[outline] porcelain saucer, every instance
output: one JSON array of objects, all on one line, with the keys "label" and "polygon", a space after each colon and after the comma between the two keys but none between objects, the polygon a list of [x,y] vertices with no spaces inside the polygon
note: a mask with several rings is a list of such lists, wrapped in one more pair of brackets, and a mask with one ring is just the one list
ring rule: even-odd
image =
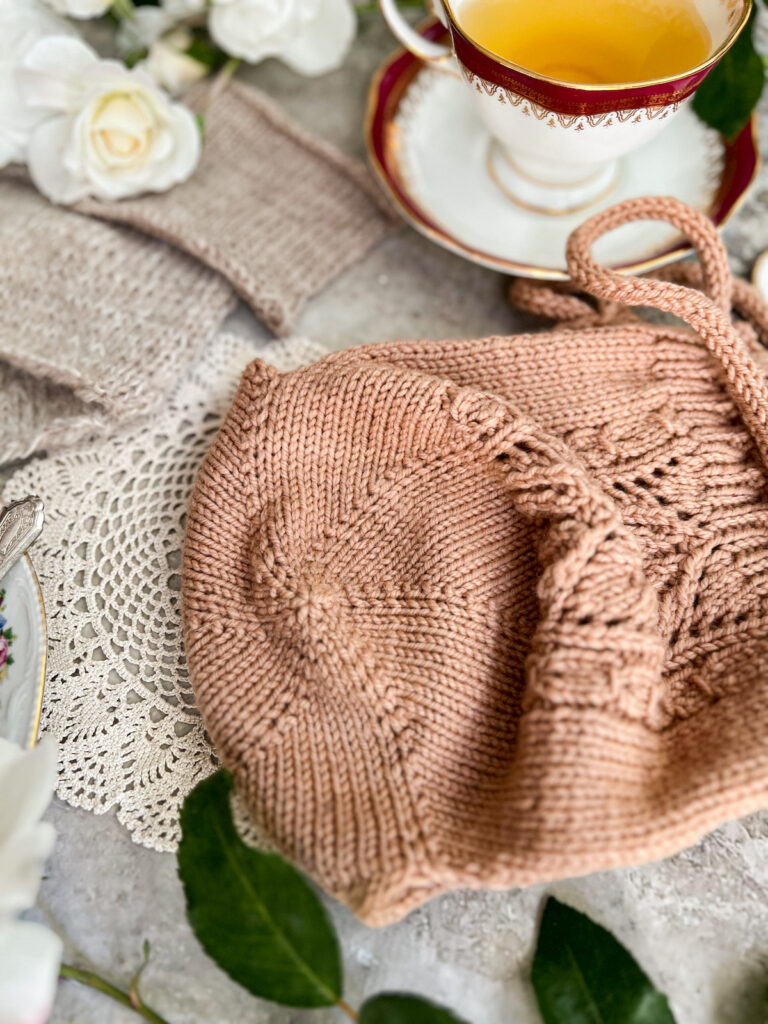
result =
[{"label": "porcelain saucer", "polygon": [[29,556],[21,558],[0,583],[0,736],[24,747],[32,747],[36,741],[40,720],[46,668],[47,636],[45,614],[41,587]]},{"label": "porcelain saucer", "polygon": [[[375,172],[405,218],[418,230],[444,247],[476,263],[514,275],[554,280],[567,278],[564,255],[566,239],[572,230],[593,212],[627,198],[644,195],[672,195],[709,214],[716,225],[722,226],[742,201],[760,166],[754,119],[731,144],[701,122],[688,106],[652,141],[624,159],[612,190],[587,210],[563,215],[542,214],[524,209],[507,196],[489,171],[489,136],[475,116],[469,91],[463,82],[427,67],[407,51],[399,50],[381,67],[370,88],[366,134],[369,156]],[[691,247],[669,226],[643,221],[624,226],[599,240],[594,253],[602,262],[629,272],[647,271],[686,255]],[[446,30],[434,20],[420,30],[427,39],[443,39]]]}]

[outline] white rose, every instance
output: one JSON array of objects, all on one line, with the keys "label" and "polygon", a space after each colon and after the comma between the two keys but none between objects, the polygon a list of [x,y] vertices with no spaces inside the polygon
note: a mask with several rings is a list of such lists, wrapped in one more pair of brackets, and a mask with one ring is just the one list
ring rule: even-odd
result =
[{"label": "white rose", "polygon": [[207,0],[162,0],[161,5],[171,20],[175,22],[203,13],[206,7]]},{"label": "white rose", "polygon": [[355,16],[350,0],[212,0],[208,26],[215,42],[228,53],[254,63],[268,57],[278,57],[295,70],[306,75],[318,75],[334,69],[341,64],[355,34]]},{"label": "white rose", "polygon": [[15,77],[16,68],[26,54],[37,41],[47,35],[65,34],[69,31],[65,22],[55,16],[51,11],[36,0],[0,0],[0,168],[13,161],[23,162],[26,156],[27,143],[32,130],[41,118],[40,113],[29,109],[21,100],[17,92]]},{"label": "white rose", "polygon": [[173,25],[173,20],[164,8],[157,6],[142,6],[135,9],[131,17],[126,17],[121,20],[116,33],[116,41],[119,53],[123,56],[148,49],[154,41]]},{"label": "white rose", "polygon": [[47,0],[48,4],[58,13],[78,19],[88,19],[103,16],[114,1],[112,0]]},{"label": "white rose", "polygon": [[194,40],[191,33],[187,28],[179,28],[154,41],[150,47],[145,66],[157,84],[174,95],[178,95],[208,75],[209,69],[206,65],[186,54],[186,50]]},{"label": "white rose", "polygon": [[53,1002],[61,954],[61,943],[57,936],[41,924],[16,919],[17,915],[31,906],[36,899],[44,862],[53,847],[55,833],[51,825],[39,820],[52,798],[56,776],[56,746],[44,737],[33,751],[24,751],[8,741],[0,738],[0,1020],[5,1024],[39,1024],[47,1019]]},{"label": "white rose", "polygon": [[119,51],[123,56],[150,48],[155,41],[168,32],[181,21],[203,21],[196,16],[204,14],[206,0],[164,0],[160,5],[146,5],[134,8],[132,15],[121,19],[116,34],[116,40]]},{"label": "white rose", "polygon": [[62,941],[44,925],[28,921],[0,921],[0,1020],[5,1024],[41,1024],[48,1020],[54,1000],[62,951]]},{"label": "white rose", "polygon": [[33,131],[28,148],[28,168],[37,187],[54,202],[71,203],[88,196],[111,200],[150,191],[164,191],[189,177],[199,160],[201,144],[197,124],[191,112],[159,90],[146,71],[139,67],[129,70],[116,61],[100,60],[93,50],[78,40],[51,38],[38,42],[27,55],[17,74],[18,89],[28,106],[46,111],[50,116]]}]

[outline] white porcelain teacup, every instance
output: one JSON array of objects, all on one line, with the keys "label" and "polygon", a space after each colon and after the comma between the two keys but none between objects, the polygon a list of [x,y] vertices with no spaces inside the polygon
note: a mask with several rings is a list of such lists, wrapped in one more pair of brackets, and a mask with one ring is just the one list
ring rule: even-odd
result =
[{"label": "white porcelain teacup", "polygon": [[538,212],[565,213],[587,207],[610,191],[618,170],[617,160],[650,140],[665,126],[734,42],[749,19],[753,0],[694,0],[696,9],[711,37],[711,53],[704,62],[677,75],[653,81],[604,85],[573,84],[537,74],[503,59],[471,39],[462,27],[462,7],[468,0],[432,0],[434,10],[450,32],[451,46],[426,40],[404,20],[395,0],[379,0],[383,15],[398,40],[417,57],[461,78],[472,94],[477,112],[490,134],[488,170],[501,189],[517,203]]}]

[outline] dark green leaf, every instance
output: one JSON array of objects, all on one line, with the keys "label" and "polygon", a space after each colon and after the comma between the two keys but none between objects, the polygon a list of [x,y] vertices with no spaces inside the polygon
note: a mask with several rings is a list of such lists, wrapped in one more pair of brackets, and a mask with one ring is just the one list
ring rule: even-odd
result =
[{"label": "dark green leaf", "polygon": [[462,1020],[454,1015],[446,1008],[414,996],[396,993],[384,994],[374,997],[366,1002],[360,1010],[359,1024],[466,1024]]},{"label": "dark green leaf", "polygon": [[187,798],[181,812],[182,837],[178,852],[178,868],[186,898],[188,919],[205,951],[236,981],[254,995],[286,1005],[308,1008],[336,1004],[341,993],[341,965],[336,935],[319,898],[300,873],[279,856],[254,850],[245,845],[234,828],[229,801],[233,783],[229,773],[222,770],[197,785]]},{"label": "dark green leaf", "polygon": [[703,121],[720,132],[729,140],[734,139],[748,121],[752,111],[759,100],[764,85],[765,69],[762,60],[754,48],[752,36],[755,19],[754,12],[748,24],[732,47],[705,79],[694,95],[693,108]]},{"label": "dark green leaf", "polygon": [[135,67],[138,63],[146,58],[148,54],[148,50],[145,48],[143,49],[139,49],[128,52],[123,58],[124,63],[129,69]]},{"label": "dark green leaf", "polygon": [[531,976],[544,1024],[675,1024],[666,997],[657,990],[633,958],[611,934],[584,915],[550,897],[545,904]]},{"label": "dark green leaf", "polygon": [[218,70],[227,62],[228,58],[224,52],[213,44],[208,36],[204,32],[196,31],[189,45],[183,52],[188,56],[213,70]]}]

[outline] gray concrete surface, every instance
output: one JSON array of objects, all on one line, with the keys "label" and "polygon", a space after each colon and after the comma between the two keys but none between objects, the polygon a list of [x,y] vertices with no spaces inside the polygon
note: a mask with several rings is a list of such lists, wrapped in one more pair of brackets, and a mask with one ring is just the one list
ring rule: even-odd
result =
[{"label": "gray concrete surface", "polygon": [[[363,997],[384,989],[408,989],[448,1003],[474,1024],[533,1024],[539,1019],[527,979],[538,908],[544,891],[554,892],[586,910],[622,938],[671,998],[679,1024],[765,1024],[762,994],[768,983],[768,814],[725,826],[692,850],[662,863],[525,891],[456,893],[437,899],[399,924],[383,930],[366,929],[341,907],[331,907],[342,936],[349,1002],[357,1006]],[[41,895],[41,910],[67,938],[67,956],[75,963],[95,969],[116,983],[126,984],[140,960],[143,939],[152,941],[152,960],[142,986],[146,999],[173,1024],[325,1024],[342,1019],[335,1011],[289,1011],[250,998],[202,954],[185,920],[174,857],[139,848],[109,814],[99,817],[56,803],[48,816],[60,833]],[[505,303],[503,278],[445,253],[403,226],[365,259],[308,304],[298,331],[333,347],[406,336],[473,336],[519,329],[523,324]],[[392,45],[376,14],[361,19],[359,38],[344,68],[318,81],[304,80],[272,61],[246,75],[271,94],[302,123],[354,154],[364,155],[361,131],[368,79]],[[128,1024],[138,1018],[99,995],[69,982],[60,985],[53,1024]],[[729,232],[735,263],[742,270],[767,242],[768,191],[762,185]],[[253,339],[255,352],[269,346],[265,330],[242,308],[232,316],[231,327]]]}]

